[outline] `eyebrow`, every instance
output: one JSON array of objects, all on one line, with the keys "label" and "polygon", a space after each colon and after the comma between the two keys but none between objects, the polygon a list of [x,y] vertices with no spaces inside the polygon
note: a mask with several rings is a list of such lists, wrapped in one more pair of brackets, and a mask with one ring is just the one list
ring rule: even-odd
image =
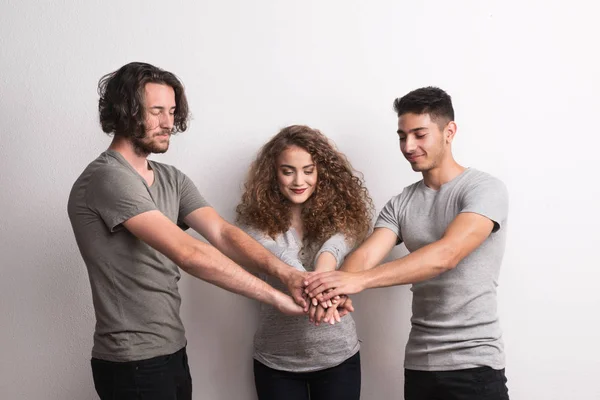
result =
[{"label": "eyebrow", "polygon": [[[282,168],[296,169],[296,168],[290,165],[284,164],[283,164],[279,167]],[[302,167],[302,169],[305,169],[310,167],[314,167],[315,166],[314,162],[313,164],[307,165]]]},{"label": "eyebrow", "polygon": [[[422,130],[426,130],[428,128],[426,127],[419,127],[409,130],[409,133],[415,133]],[[400,129],[399,130],[398,128],[397,133],[400,134],[407,133]]]},{"label": "eyebrow", "polygon": [[[167,107],[159,106],[153,106],[149,107],[149,109],[153,109],[162,110],[166,108]],[[169,109],[176,109],[176,106],[174,106]]]}]

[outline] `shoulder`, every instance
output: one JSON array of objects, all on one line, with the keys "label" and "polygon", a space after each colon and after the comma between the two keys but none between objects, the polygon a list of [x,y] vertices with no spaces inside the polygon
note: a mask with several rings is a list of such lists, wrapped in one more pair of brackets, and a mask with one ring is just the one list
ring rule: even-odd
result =
[{"label": "shoulder", "polygon": [[401,192],[396,195],[391,197],[387,204],[400,205],[412,196],[416,191],[420,190],[423,185],[423,180],[418,181],[413,183],[403,188]]},{"label": "shoulder", "polygon": [[471,168],[466,172],[466,173],[462,183],[461,188],[466,191],[483,189],[487,190],[491,190],[503,192],[507,192],[506,186],[502,180],[491,174],[486,172]]}]

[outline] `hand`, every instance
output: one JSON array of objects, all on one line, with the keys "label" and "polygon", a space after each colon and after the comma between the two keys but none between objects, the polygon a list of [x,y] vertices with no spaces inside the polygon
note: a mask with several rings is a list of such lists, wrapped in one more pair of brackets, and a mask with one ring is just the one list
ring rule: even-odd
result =
[{"label": "hand", "polygon": [[289,273],[281,280],[287,287],[289,292],[294,300],[299,306],[303,308],[304,312],[308,312],[308,302],[305,294],[303,290],[304,286],[304,282],[308,277],[308,273],[297,270],[289,266]]},{"label": "hand", "polygon": [[295,316],[304,315],[305,312],[302,307],[295,303],[295,302],[291,297],[284,294],[280,293],[275,302],[274,305],[277,310],[282,313],[289,316]]},{"label": "hand", "polygon": [[312,303],[309,309],[309,322],[313,323],[317,326],[324,320],[323,318],[327,315],[333,316],[338,318],[329,319],[332,326],[336,321],[340,322],[339,314],[337,311],[337,306],[329,306],[328,308],[324,308],[321,304],[314,305]]},{"label": "hand", "polygon": [[311,305],[309,315],[310,322],[314,322],[317,326],[322,322],[333,324],[341,322],[341,318],[349,313],[354,311],[352,304],[352,300],[346,296],[341,296],[338,302],[325,309],[320,304],[316,305]]},{"label": "hand", "polygon": [[[320,304],[323,309],[326,309],[330,307],[338,302],[340,298],[340,296],[335,296],[334,298],[325,301],[323,298],[323,294],[321,293],[315,297],[311,299],[310,298],[311,305],[316,307],[316,306]],[[333,289],[329,289],[324,293],[327,293]]]},{"label": "hand", "polygon": [[338,296],[358,293],[365,289],[362,273],[358,273],[339,271],[332,271],[330,272],[319,273],[308,276],[304,282],[305,287],[305,292],[312,298],[330,289],[332,290],[323,294],[323,302]]},{"label": "hand", "polygon": [[[341,318],[350,313],[350,312],[354,312],[354,308],[351,300],[350,297],[344,295],[342,296],[341,296],[336,308],[339,314],[340,318]],[[325,321],[327,322],[327,317],[326,315]]]}]

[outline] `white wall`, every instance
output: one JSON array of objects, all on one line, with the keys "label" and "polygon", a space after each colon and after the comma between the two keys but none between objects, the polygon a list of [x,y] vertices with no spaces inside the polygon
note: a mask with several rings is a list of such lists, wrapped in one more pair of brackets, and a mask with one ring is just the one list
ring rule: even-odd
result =
[{"label": "white wall", "polygon": [[[96,85],[100,76],[132,60],[146,61],[175,72],[186,84],[194,118],[189,131],[175,138],[167,155],[156,157],[185,171],[222,215],[231,220],[244,173],[257,148],[282,127],[294,123],[310,124],[330,136],[364,174],[378,211],[387,199],[418,178],[402,158],[397,147],[392,99],[422,85],[440,85],[453,96],[459,129],[454,152],[461,163],[493,173],[505,181],[511,192],[510,231],[499,291],[499,303],[507,350],[509,387],[513,399],[600,399],[597,376],[600,371],[598,269],[599,184],[598,171],[598,40],[600,33],[591,1],[412,1],[200,1],[3,1],[0,7],[0,261],[0,399],[95,399],[89,362],[94,320],[87,274],[75,244],[66,213],[67,195],[75,178],[110,142],[98,126]],[[254,399],[251,363],[251,341],[255,326],[256,304],[186,276],[181,283],[196,399]],[[362,342],[364,400],[401,399],[403,350],[409,328],[410,292],[406,287],[370,291],[355,297],[355,316]]]}]

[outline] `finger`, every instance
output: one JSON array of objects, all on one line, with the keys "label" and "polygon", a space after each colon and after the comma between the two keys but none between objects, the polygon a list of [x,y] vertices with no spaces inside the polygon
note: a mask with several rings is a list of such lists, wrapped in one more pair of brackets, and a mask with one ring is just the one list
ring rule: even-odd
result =
[{"label": "finger", "polygon": [[327,308],[327,304],[325,302],[323,298],[323,294],[318,294],[315,298],[321,305],[323,308]]},{"label": "finger", "polygon": [[316,324],[317,325],[319,325],[323,319],[323,317],[326,311],[322,307],[318,307],[317,310],[315,318]]},{"label": "finger", "polygon": [[336,288],[332,290],[328,293],[322,296],[325,301],[330,300],[336,296],[339,296],[342,289],[343,288],[336,287]]},{"label": "finger", "polygon": [[322,301],[328,300],[335,296],[338,293],[333,293],[333,291],[329,293],[324,293],[326,290],[335,288],[340,285],[339,284],[338,282],[334,281],[329,282],[328,280],[328,282],[324,282],[318,286],[316,286],[309,292],[309,296],[311,297],[315,297],[319,294],[323,294],[323,299]]},{"label": "finger", "polygon": [[334,318],[335,308],[334,309],[333,307],[328,309],[326,315],[324,319],[324,321],[329,323],[331,324],[335,324]]},{"label": "finger", "polygon": [[304,293],[303,294],[301,290],[299,291],[293,290],[295,291],[292,291],[294,300],[299,306],[303,308],[304,312],[308,311],[308,305],[306,301],[306,297]]},{"label": "finger", "polygon": [[309,312],[309,320],[312,324],[315,320],[316,307],[311,305]]},{"label": "finger", "polygon": [[[352,304],[352,300],[348,298],[344,304],[342,311],[340,311],[340,316],[342,316],[346,315],[351,312],[354,312],[354,308]],[[343,310],[343,315],[342,313]]]},{"label": "finger", "polygon": [[308,275],[303,282],[305,287],[310,285],[317,280],[323,277],[327,276],[332,272],[313,272]]},{"label": "finger", "polygon": [[311,293],[315,292],[315,289],[323,285],[324,285],[322,289],[316,293],[320,293],[326,290],[335,286],[336,285],[327,285],[331,280],[335,280],[335,278],[326,276],[322,276],[317,279],[316,279],[308,285],[306,286],[305,291],[305,292],[310,294]]},{"label": "finger", "polygon": [[341,318],[337,309],[335,309],[334,314],[335,320],[336,318],[337,323],[340,323],[341,322]]}]

